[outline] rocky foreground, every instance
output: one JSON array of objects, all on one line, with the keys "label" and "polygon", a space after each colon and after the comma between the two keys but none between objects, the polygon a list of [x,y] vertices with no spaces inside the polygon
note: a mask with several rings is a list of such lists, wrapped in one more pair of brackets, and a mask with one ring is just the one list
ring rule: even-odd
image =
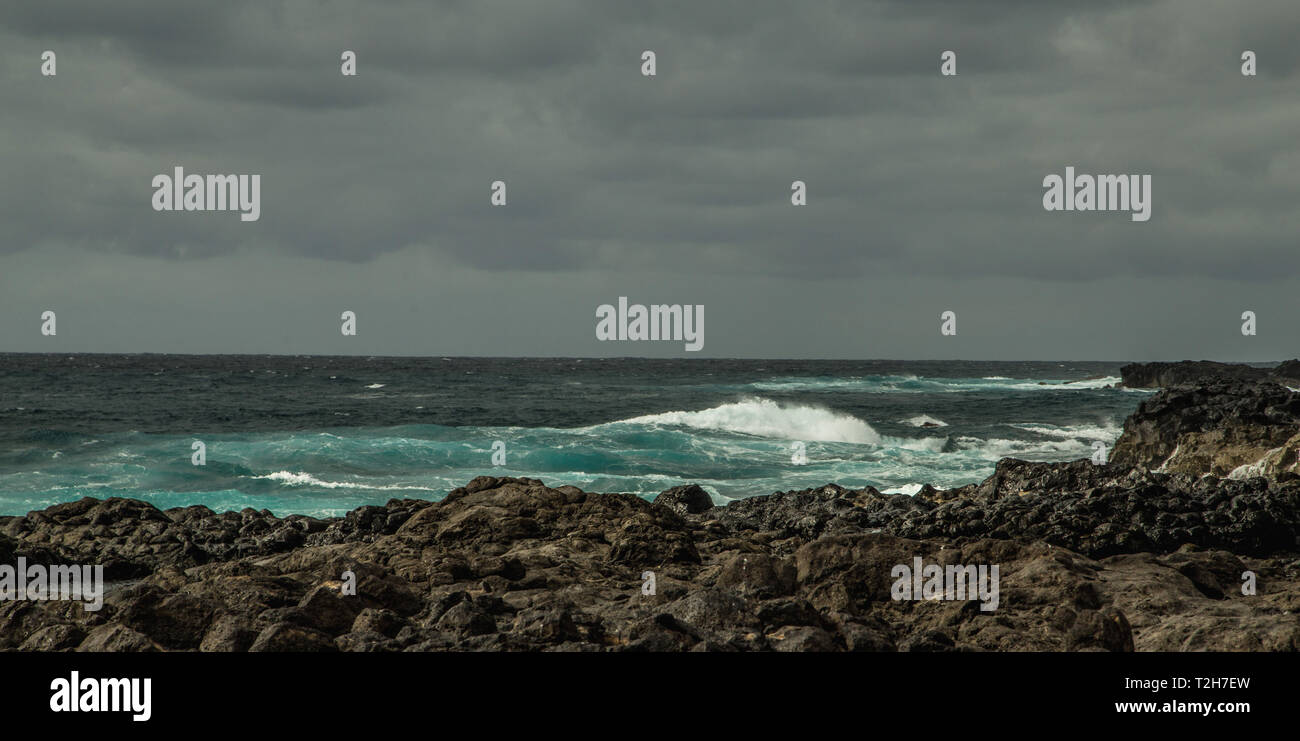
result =
[{"label": "rocky foreground", "polygon": [[[87,613],[80,602],[0,602],[0,649],[120,651],[752,650],[811,651],[1061,650],[1152,651],[1213,650],[1294,651],[1300,648],[1300,481],[1295,461],[1300,422],[1300,395],[1274,383],[1227,381],[1204,387],[1165,389],[1147,400],[1129,420],[1109,462],[1030,463],[1005,458],[982,484],[905,496],[834,486],[748,498],[719,507],[696,485],[671,488],[651,503],[630,495],[591,493],[530,479],[479,477],[440,502],[394,500],[326,520],[253,511],[215,513],[202,505],[161,511],[143,501],[86,499],[0,520],[0,562],[102,563],[111,582],[101,610]],[[892,568],[920,557],[926,563],[1000,565],[1000,597],[996,611],[980,611],[980,601],[894,600]],[[344,594],[342,577],[355,573],[356,595]],[[1243,594],[1244,573],[1254,574],[1255,594]],[[645,594],[646,572],[654,572],[654,594]]]}]

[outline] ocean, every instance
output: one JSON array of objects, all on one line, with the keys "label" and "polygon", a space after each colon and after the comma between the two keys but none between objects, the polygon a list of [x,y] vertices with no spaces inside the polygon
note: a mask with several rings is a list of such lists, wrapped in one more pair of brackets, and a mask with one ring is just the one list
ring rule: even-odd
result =
[{"label": "ocean", "polygon": [[[675,484],[698,483],[718,502],[826,483],[911,494],[927,483],[941,488],[981,481],[1003,456],[1048,462],[1090,457],[1097,441],[1109,448],[1147,391],[1117,389],[1119,362],[838,361],[591,358],[467,358],[0,354],[0,515],[14,515],[85,497],[136,497],[162,508],[202,504],[219,511],[250,507],[284,515],[334,516],[393,498],[439,499],[478,475],[525,476],[600,492],[628,492],[649,499]],[[205,465],[194,465],[196,440],[204,445]]]}]

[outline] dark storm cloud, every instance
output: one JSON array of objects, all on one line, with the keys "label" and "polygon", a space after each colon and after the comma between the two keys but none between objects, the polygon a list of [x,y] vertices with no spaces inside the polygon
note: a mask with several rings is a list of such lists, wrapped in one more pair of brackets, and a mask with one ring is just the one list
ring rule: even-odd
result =
[{"label": "dark storm cloud", "polygon": [[[793,294],[834,278],[935,279],[937,289],[978,278],[1065,282],[1180,277],[1271,285],[1299,276],[1300,188],[1300,52],[1293,43],[1300,9],[1294,2],[808,2],[252,2],[85,2],[9,3],[0,26],[0,158],[7,174],[0,182],[0,256],[75,247],[98,254],[203,264],[202,258],[259,254],[361,265],[413,249],[445,266],[577,277],[581,271],[787,281]],[[1042,178],[1069,165],[1088,173],[1151,173],[1155,184],[1152,219],[1134,224],[1123,213],[1047,213],[1041,208]],[[150,207],[151,177],[180,165],[190,172],[261,173],[262,218],[249,224],[228,213],[156,213]],[[280,290],[307,296],[315,287],[287,266]],[[958,77],[939,77],[939,53],[948,48],[958,53]],[[489,183],[507,181],[509,206],[489,207]],[[39,76],[39,53],[58,52],[58,77]],[[1259,53],[1259,77],[1239,75],[1243,49]],[[358,52],[359,76],[338,74],[343,49]],[[808,182],[809,206],[789,204],[791,180]],[[658,53],[658,77],[638,74],[643,49]]]}]

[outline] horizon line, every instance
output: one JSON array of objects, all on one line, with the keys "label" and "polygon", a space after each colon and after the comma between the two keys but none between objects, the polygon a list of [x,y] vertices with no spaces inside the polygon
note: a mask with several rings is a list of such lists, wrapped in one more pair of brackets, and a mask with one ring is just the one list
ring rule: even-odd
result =
[{"label": "horizon line", "polygon": [[715,357],[558,355],[405,355],[362,353],[335,354],[321,353],[278,353],[236,352],[206,353],[145,351],[141,352],[64,351],[60,352],[0,351],[0,356],[122,356],[213,357],[336,358],[380,358],[486,360],[654,360],[697,362],[721,361],[836,362],[958,362],[981,363],[1066,363],[1070,362],[1119,364],[1140,363],[1215,362],[1233,364],[1280,364],[1285,360],[1220,360],[1184,358],[1180,360],[1088,359],[1025,359],[907,358],[797,357]]}]

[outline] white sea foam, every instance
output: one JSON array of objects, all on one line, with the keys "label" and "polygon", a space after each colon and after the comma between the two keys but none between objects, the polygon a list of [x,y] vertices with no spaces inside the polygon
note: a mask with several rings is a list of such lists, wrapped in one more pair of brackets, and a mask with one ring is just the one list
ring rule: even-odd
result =
[{"label": "white sea foam", "polygon": [[1246,479],[1264,475],[1267,473],[1268,463],[1271,458],[1275,460],[1277,455],[1280,451],[1284,450],[1286,446],[1281,446],[1269,450],[1258,459],[1256,461],[1238,466],[1229,473],[1227,478],[1232,479]]},{"label": "white sea foam", "polygon": [[1123,429],[1119,425],[1112,423],[1101,425],[1090,425],[1058,426],[1045,423],[1016,423],[1009,426],[1019,429],[1047,436],[1066,440],[1083,438],[1089,440],[1097,440],[1105,442],[1112,442],[1118,438]]},{"label": "white sea foam", "polygon": [[329,489],[349,489],[423,491],[438,491],[440,489],[420,486],[400,485],[368,484],[349,482],[337,482],[321,480],[307,473],[283,471],[252,477],[258,479],[276,481],[289,486],[306,486]]},{"label": "white sea foam", "polygon": [[887,436],[883,438],[882,445],[894,448],[918,452],[941,453],[949,442],[947,437],[930,437],[912,438]]},{"label": "white sea foam", "polygon": [[929,415],[922,414],[903,420],[903,422],[914,427],[923,427],[927,425],[941,427],[948,426],[947,423]]},{"label": "white sea foam", "polygon": [[1004,457],[1013,457],[1040,460],[1070,460],[1091,455],[1091,445],[1078,439],[1066,439],[1058,441],[1032,441],[997,438],[987,439],[963,436],[956,439],[956,447],[964,453],[983,460],[995,462]]},{"label": "white sea foam", "polygon": [[1100,378],[1069,381],[1054,380],[1008,379],[990,384],[988,388],[1026,391],[1043,390],[1088,390],[1105,389],[1121,382],[1122,378],[1108,376]]},{"label": "white sea foam", "polygon": [[962,393],[982,391],[1046,391],[1107,389],[1120,383],[1122,379],[1114,376],[1079,380],[1047,379],[1018,379],[996,376],[985,377],[978,379],[958,378],[921,377],[910,375],[833,378],[784,378],[749,384],[747,388],[760,391],[842,391],[851,390],[869,393]]},{"label": "white sea foam", "polygon": [[901,486],[880,490],[885,494],[903,494],[909,496],[913,496],[919,492],[924,486],[918,483],[910,483]]},{"label": "white sea foam", "polygon": [[1256,461],[1238,466],[1229,473],[1226,478],[1236,480],[1247,479],[1264,475],[1267,455]]},{"label": "white sea foam", "polygon": [[840,442],[876,445],[882,438],[869,424],[850,415],[838,413],[824,408],[800,405],[782,406],[768,399],[751,399],[693,412],[675,411],[631,418],[614,424],[675,425],[790,440]]}]

